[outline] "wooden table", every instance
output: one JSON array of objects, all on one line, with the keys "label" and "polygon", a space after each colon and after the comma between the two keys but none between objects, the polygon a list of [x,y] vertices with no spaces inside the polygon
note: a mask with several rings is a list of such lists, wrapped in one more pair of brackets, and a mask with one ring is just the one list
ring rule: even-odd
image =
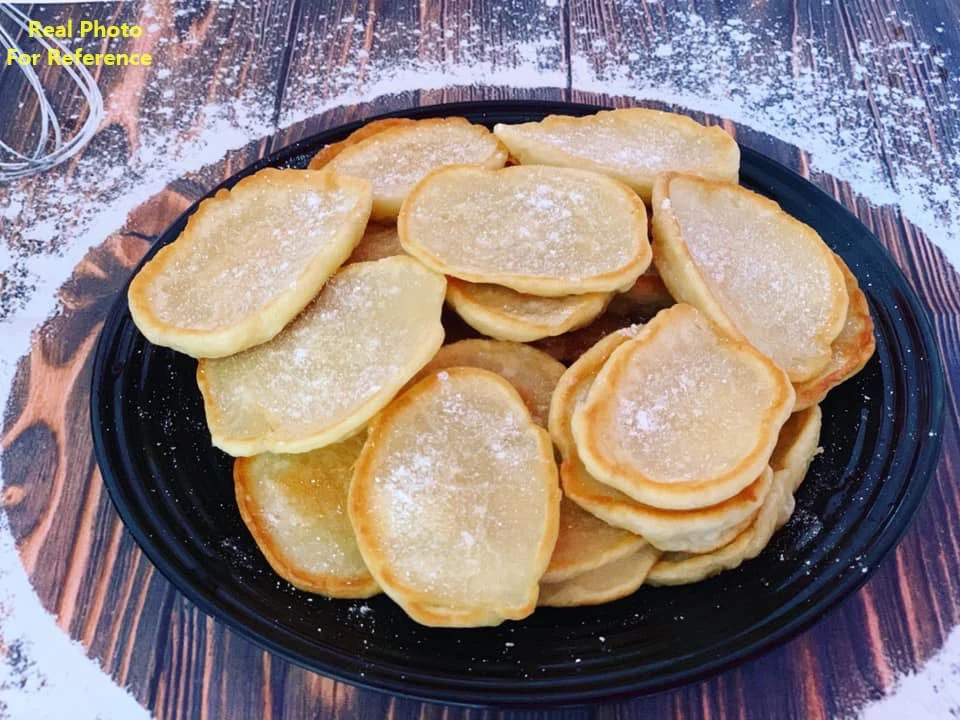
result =
[{"label": "wooden table", "polygon": [[[542,4],[529,0],[423,0],[418,4],[345,0],[311,3],[304,0],[217,3],[156,1],[23,9],[47,22],[71,17],[156,27],[127,47],[156,52],[160,60],[151,68],[99,68],[97,80],[110,105],[104,128],[86,153],[137,147],[146,132],[168,130],[184,119],[141,110],[160,91],[175,110],[186,92],[216,100],[242,97],[255,89],[274,126],[292,115],[305,100],[286,95],[291,81],[315,72],[313,107],[331,93],[329,79],[347,67],[362,82],[367,54],[349,51],[360,33],[364,51],[441,62],[459,53],[457,40],[469,35],[473,47],[495,52],[503,32],[520,38],[556,21],[557,52],[544,55],[551,88],[522,90],[482,85],[357,98],[364,104],[338,106],[229,153],[226,158],[174,182],[130,214],[125,225],[93,247],[61,291],[65,311],[46,322],[20,367],[3,420],[3,501],[25,567],[43,604],[104,669],[160,718],[431,718],[492,717],[498,713],[445,708],[358,689],[309,673],[264,652],[193,608],[144,558],[120,522],[104,492],[91,452],[87,415],[91,348],[109,303],[152,239],[197,197],[253,159],[326,126],[420,103],[510,97],[629,104],[629,100],[580,91],[572,81],[571,56],[628,34],[642,39],[675,10],[695,7],[671,0],[638,4],[627,18],[614,0],[567,0]],[[949,373],[950,391],[942,457],[933,486],[912,528],[864,587],[796,639],[758,659],[708,681],[663,694],[599,707],[556,711],[556,717],[830,718],[846,715],[891,691],[898,676],[924,666],[960,618],[960,437],[957,386],[960,381],[960,279],[929,240],[893,209],[874,207],[828,176],[816,174],[812,179],[848,206],[887,246],[931,310]],[[771,19],[771,33],[785,42],[813,36],[834,54],[838,76],[850,72],[848,51],[861,40],[886,41],[898,30],[880,20],[896,7],[888,0],[767,0],[763,2],[697,0],[696,10],[711,23],[744,16]],[[960,72],[960,3],[911,0],[898,6],[915,21],[898,29],[907,44],[937,47],[944,79]],[[723,121],[743,141],[809,176],[809,157],[804,151]],[[10,101],[22,81],[0,71],[0,129],[25,121],[29,113]],[[960,143],[958,131],[931,115],[931,135]],[[918,95],[938,90],[919,81]],[[68,176],[74,165],[55,170]]]}]

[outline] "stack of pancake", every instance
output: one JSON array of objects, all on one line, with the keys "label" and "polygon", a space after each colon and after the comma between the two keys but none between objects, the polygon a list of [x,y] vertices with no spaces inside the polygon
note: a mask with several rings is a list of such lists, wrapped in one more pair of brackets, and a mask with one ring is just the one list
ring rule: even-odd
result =
[{"label": "stack of pancake", "polygon": [[[273,570],[301,590],[358,599],[384,591],[419,623],[470,628],[526,617],[537,607],[607,603],[649,585],[672,585],[700,581],[758,555],[793,512],[794,495],[818,449],[822,400],[831,389],[860,370],[874,351],[873,324],[853,272],[812,231],[769,200],[738,186],[739,149],[728,133],[670,113],[632,108],[488,129],[459,118],[374,121],[316,155],[307,170],[261,170],[201,204],[178,240],[158,253],[131,282],[130,311],[147,339],[199,358],[197,376],[213,445],[236,457],[234,479],[240,514]],[[482,337],[445,344],[444,302]]]}]

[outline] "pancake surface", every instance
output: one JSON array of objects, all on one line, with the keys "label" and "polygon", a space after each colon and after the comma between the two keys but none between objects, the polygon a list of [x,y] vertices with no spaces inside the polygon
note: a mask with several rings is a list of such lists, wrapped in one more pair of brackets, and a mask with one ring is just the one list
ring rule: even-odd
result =
[{"label": "pancake surface", "polygon": [[346,440],[311,452],[293,455],[263,454],[248,458],[238,458],[234,464],[235,492],[241,516],[270,565],[283,578],[303,590],[341,598],[366,598],[380,592],[361,557],[347,512],[347,497],[354,464],[363,446],[365,434],[361,433]]},{"label": "pancake surface", "polygon": [[470,283],[452,278],[448,280],[447,300],[467,323],[483,334],[503,340],[526,342],[561,334],[589,323],[604,311],[611,297],[611,293],[591,293],[558,297],[545,297],[521,293],[499,285]]},{"label": "pancake surface", "polygon": [[417,375],[416,380],[441,370],[453,367],[476,367],[493,372],[503,377],[517,390],[538,425],[546,427],[552,393],[565,369],[563,365],[545,353],[529,346],[511,342],[481,339],[467,339],[442,347],[433,358]]},{"label": "pancake surface", "polygon": [[[506,162],[508,153],[500,141],[483,126],[472,124],[461,117],[412,121],[387,127],[345,147],[321,166],[339,175],[368,179],[373,188],[373,208],[371,216],[376,221],[390,221],[396,218],[404,200],[417,183],[434,170],[449,165],[471,165],[486,168],[501,168]],[[314,159],[319,164],[323,160]]]},{"label": "pancake surface", "polygon": [[670,553],[664,554],[650,572],[647,582],[653,585],[673,585],[697,582],[723,571],[734,568],[760,554],[770,541],[774,532],[789,521],[795,507],[794,493],[805,477],[810,464],[818,451],[821,416],[819,407],[815,406],[792,415],[781,431],[776,447],[771,457],[772,488],[752,525],[726,546],[706,554]]},{"label": "pancake surface", "polygon": [[583,403],[592,384],[600,370],[613,352],[623,344],[637,337],[642,329],[643,325],[633,325],[624,328],[620,328],[602,337],[584,351],[565,371],[558,382],[551,398],[548,427],[553,441],[564,458],[571,456],[577,451],[571,424],[574,410]]},{"label": "pancake surface", "polygon": [[375,262],[351,264],[333,276],[313,303],[272,341],[228,358],[200,360],[197,376],[214,445],[233,455],[251,455],[263,452],[302,452],[336,442],[354,433],[391,400],[394,395],[433,356],[442,343],[443,331],[440,318],[446,281],[409,257],[392,257]]},{"label": "pancake surface", "polygon": [[792,513],[794,506],[793,495],[778,482],[774,483],[753,523],[730,543],[709,553],[693,554],[682,552],[663,554],[650,570],[645,582],[651,585],[678,585],[698,582],[726,570],[734,569],[746,561],[759,555],[769,542],[775,532]]},{"label": "pancake surface", "polygon": [[560,496],[553,453],[546,431],[535,424],[517,392],[501,376],[477,368],[453,368],[430,375],[391,403],[370,425],[368,440],[358,462],[350,490],[349,511],[363,558],[380,587],[414,619],[425,625],[465,627],[497,625],[505,619],[520,619],[530,614],[536,605],[539,580],[547,567],[557,537]]},{"label": "pancake surface", "polygon": [[627,531],[609,525],[584,510],[567,498],[562,498],[560,508],[559,535],[548,567],[540,583],[555,583],[567,580],[636,552],[647,544],[643,538]]},{"label": "pancake surface", "polygon": [[434,171],[411,192],[397,221],[402,247],[433,270],[471,282],[499,284],[520,292],[551,297],[627,289],[649,265],[651,256],[647,235],[646,210],[641,200],[626,186],[605,176],[581,170],[532,166],[513,166],[497,170],[457,166]]},{"label": "pancake surface", "polygon": [[583,117],[549,116],[541,121],[514,125],[498,124],[494,131],[520,163],[581,168],[605,173],[627,184],[649,203],[655,176],[664,171],[678,171],[731,182],[737,182],[740,159],[739,148],[731,136],[719,127],[706,127],[685,116],[649,109],[632,108],[604,111]]},{"label": "pancake surface", "polygon": [[619,599],[635,592],[643,583],[660,555],[658,551],[647,544],[631,554],[561,582],[541,584],[539,605],[553,607],[570,607],[601,604]]},{"label": "pancake surface", "polygon": [[595,379],[583,404],[573,412],[572,427],[578,452],[591,475],[642,503],[665,509],[684,510],[709,506],[730,499],[756,480],[767,464],[781,426],[786,422],[794,402],[794,390],[783,372],[748,344],[731,339],[689,305],[679,304],[664,310],[638,332],[638,336],[614,350]]},{"label": "pancake surface", "polygon": [[795,493],[805,478],[810,464],[818,451],[822,417],[822,411],[818,405],[794,413],[783,427],[776,446],[770,460],[770,464],[779,482],[791,493]]},{"label": "pancake surface", "polygon": [[363,125],[343,140],[326,146],[319,151],[310,161],[308,169],[321,169],[344,150],[388,129],[414,124],[418,121],[408,118],[386,118],[378,120],[374,120]]},{"label": "pancake surface", "polygon": [[697,177],[669,174],[660,177],[654,190],[653,226],[655,265],[674,298],[694,305],[729,333],[744,338],[784,369],[793,383],[808,380],[824,369],[831,357],[831,344],[842,329],[847,314],[848,298],[844,277],[830,250],[813,229],[788,215],[773,201],[736,185],[707,181]]},{"label": "pancake surface", "polygon": [[231,190],[222,190],[201,203],[176,241],[160,250],[135,276],[128,290],[129,311],[138,327],[152,343],[172,348],[194,357],[224,357],[270,340],[308,304],[358,243],[371,210],[370,184],[360,179],[334,177],[328,173],[267,168],[239,181]]},{"label": "pancake surface", "polygon": [[846,320],[840,333],[831,345],[831,358],[825,368],[816,376],[809,380],[795,384],[797,399],[795,411],[816,405],[824,399],[829,391],[860,372],[875,352],[876,343],[873,323],[866,297],[860,288],[856,278],[838,255],[836,260],[845,279],[849,300]]},{"label": "pancake surface", "polygon": [[379,260],[388,257],[405,254],[400,243],[395,225],[382,225],[371,223],[368,224],[360,241],[348,259],[346,263],[367,262]]},{"label": "pancake surface", "polygon": [[718,548],[731,541],[751,523],[770,489],[773,477],[770,471],[763,472],[757,480],[735,496],[716,505],[694,510],[666,510],[639,503],[623,493],[597,480],[584,466],[577,452],[570,425],[573,412],[584,400],[599,370],[614,350],[637,333],[639,327],[611,334],[589,350],[564,373],[553,395],[550,412],[550,433],[563,457],[560,475],[565,496],[608,524],[625,529],[642,536],[659,550],[705,552]]}]

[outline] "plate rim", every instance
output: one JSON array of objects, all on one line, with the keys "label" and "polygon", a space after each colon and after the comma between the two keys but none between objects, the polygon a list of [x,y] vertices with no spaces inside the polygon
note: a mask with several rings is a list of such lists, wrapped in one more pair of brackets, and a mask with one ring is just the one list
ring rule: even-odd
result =
[{"label": "plate rim", "polygon": [[[179,592],[198,608],[250,642],[305,669],[351,685],[414,700],[471,707],[515,707],[576,705],[659,692],[696,682],[769,652],[798,635],[863,586],[912,524],[930,486],[939,461],[942,442],[946,385],[940,348],[928,310],[889,251],[847,207],[813,183],[772,158],[738,142],[742,158],[791,180],[860,227],[879,250],[907,291],[904,295],[927,357],[925,364],[930,384],[929,401],[933,422],[918,445],[916,462],[908,483],[923,485],[899,503],[888,518],[903,517],[893,532],[886,530],[862,558],[866,572],[841,575],[829,596],[810,607],[801,608],[777,628],[746,646],[700,664],[696,669],[682,668],[660,675],[656,682],[648,682],[629,667],[580,679],[567,677],[559,689],[555,679],[528,678],[509,691],[503,688],[503,680],[472,677],[440,678],[428,674],[367,665],[363,672],[344,667],[353,655],[334,648],[324,648],[323,657],[308,657],[270,636],[268,619],[260,617],[261,631],[257,631],[215,602],[213,590],[204,591],[168,557],[135,518],[135,512],[120,493],[122,481],[109,461],[104,439],[100,381],[106,370],[108,343],[127,314],[126,294],[131,279],[162,246],[155,240],[120,288],[107,313],[97,339],[90,382],[90,417],[94,454],[106,490],[123,524],[146,557]],[[188,218],[206,197],[265,167],[282,165],[312,147],[320,136],[348,133],[369,122],[386,117],[432,117],[483,113],[486,109],[519,113],[583,115],[614,108],[595,104],[530,99],[524,100],[483,100],[408,107],[325,128],[254,161],[209,190],[158,234],[158,239]]]}]

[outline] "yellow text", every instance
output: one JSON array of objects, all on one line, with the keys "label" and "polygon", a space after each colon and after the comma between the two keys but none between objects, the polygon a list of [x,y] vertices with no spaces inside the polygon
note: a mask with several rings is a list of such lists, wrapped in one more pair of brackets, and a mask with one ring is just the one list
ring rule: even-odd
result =
[{"label": "yellow text", "polygon": [[75,66],[79,65],[90,66],[104,65],[109,66],[151,66],[153,62],[152,55],[147,53],[88,53],[79,48],[71,52],[64,52],[51,47],[48,51],[48,64],[62,66]]}]

